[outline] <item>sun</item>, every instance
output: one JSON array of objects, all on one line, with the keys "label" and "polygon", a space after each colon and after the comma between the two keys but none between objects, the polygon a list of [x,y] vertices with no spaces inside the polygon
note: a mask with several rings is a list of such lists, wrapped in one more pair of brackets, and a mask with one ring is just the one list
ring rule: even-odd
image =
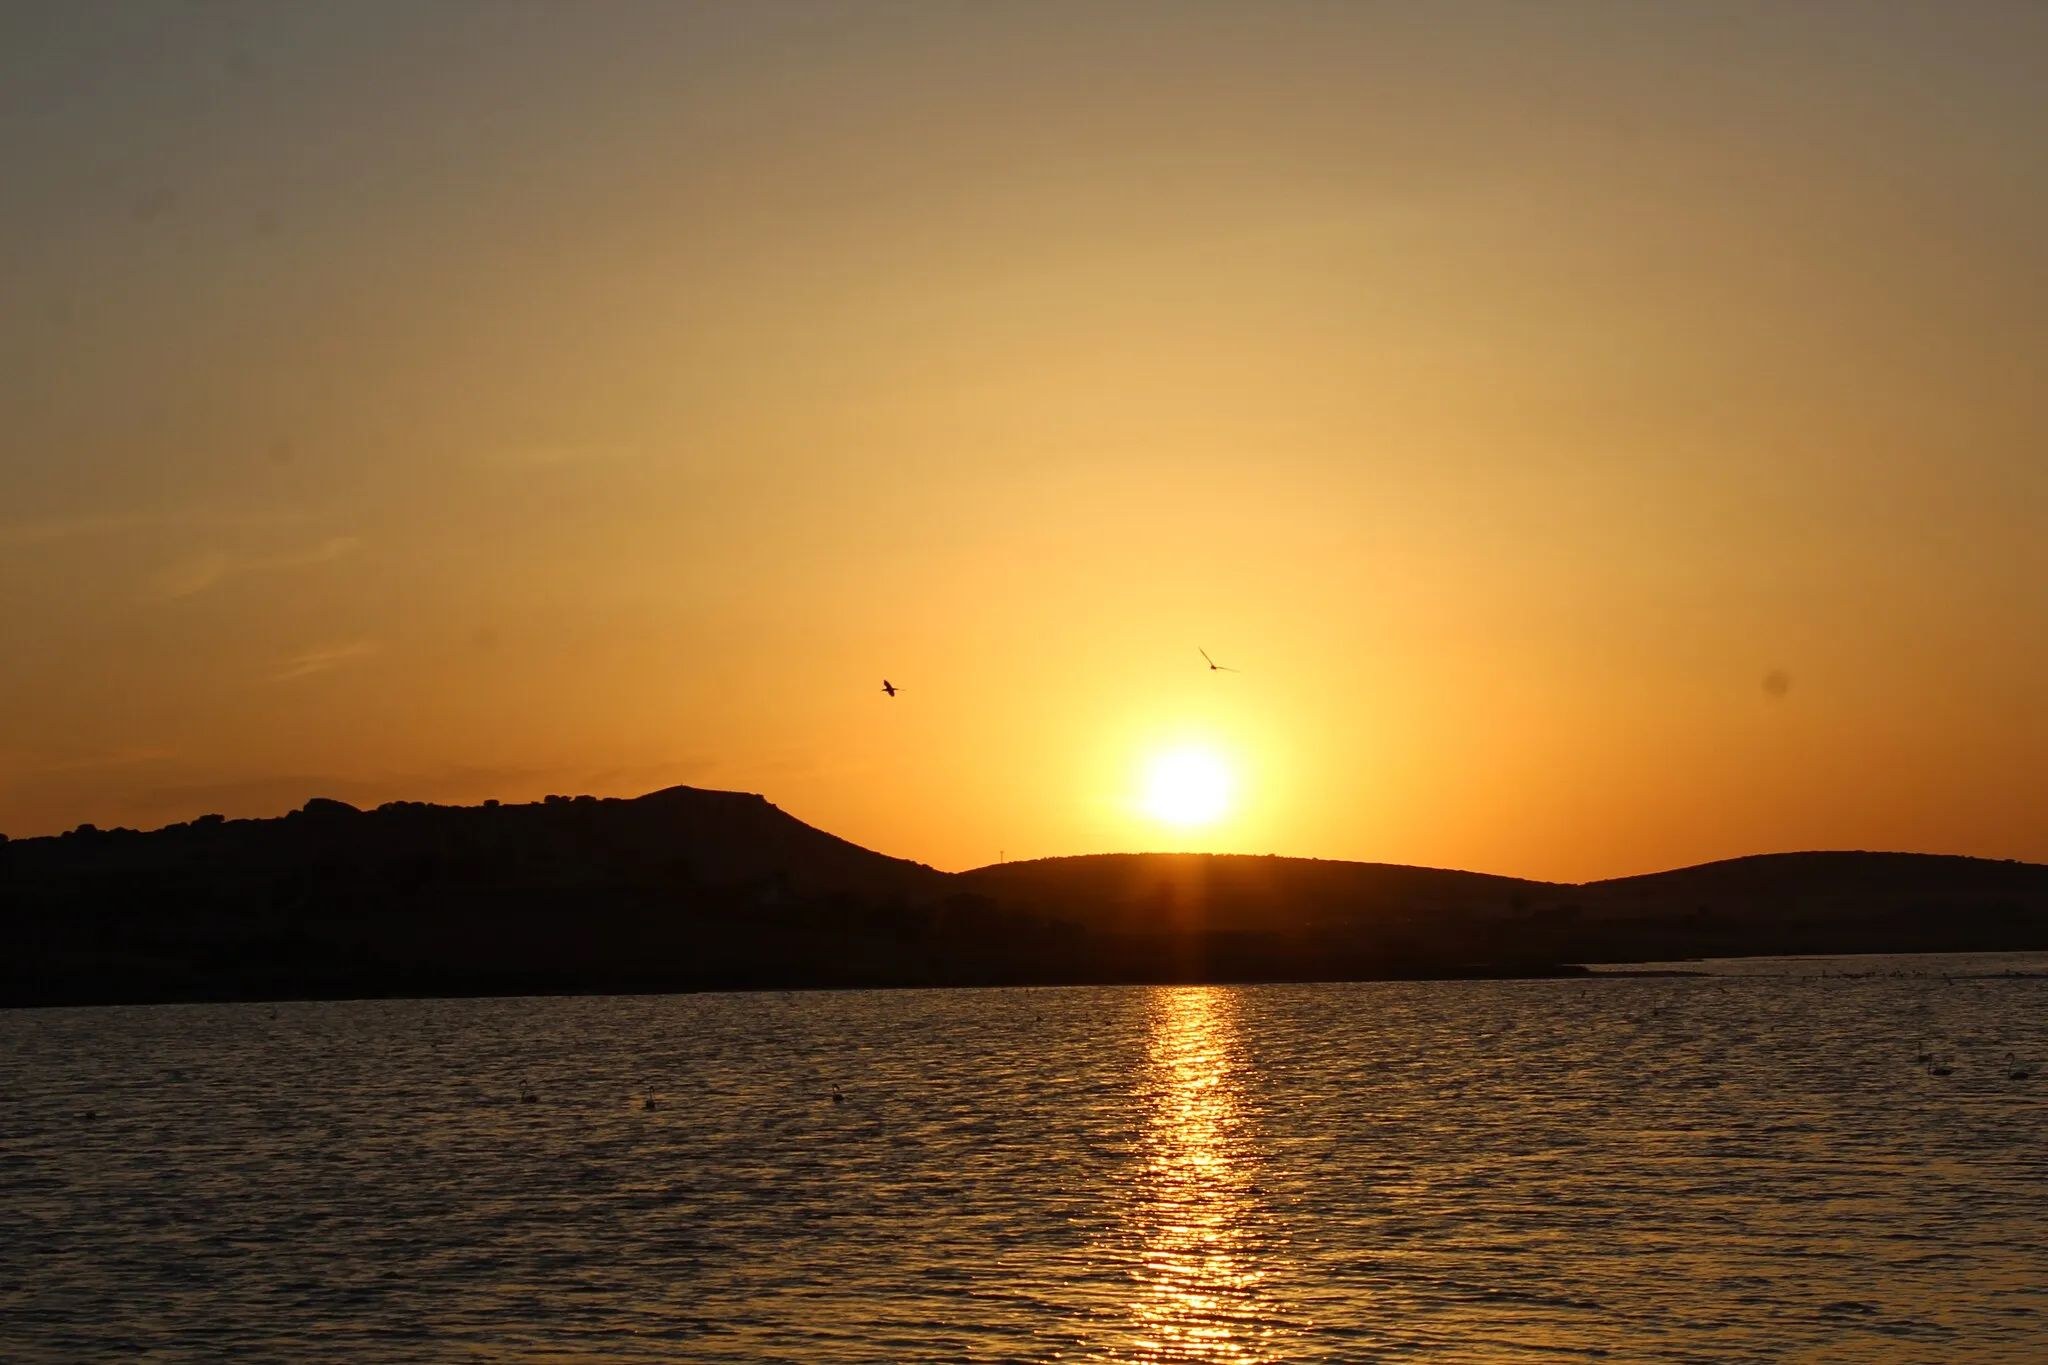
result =
[{"label": "sun", "polygon": [[1159,753],[1147,764],[1140,807],[1157,821],[1188,828],[1210,824],[1226,813],[1231,805],[1234,783],[1230,768],[1211,751],[1187,746]]}]

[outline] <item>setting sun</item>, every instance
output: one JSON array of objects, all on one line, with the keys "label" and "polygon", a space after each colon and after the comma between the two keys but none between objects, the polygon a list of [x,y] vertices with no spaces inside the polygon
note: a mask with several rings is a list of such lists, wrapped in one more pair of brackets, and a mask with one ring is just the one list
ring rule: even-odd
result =
[{"label": "setting sun", "polygon": [[1141,803],[1145,812],[1161,822],[1186,827],[1205,825],[1215,821],[1230,808],[1234,785],[1230,770],[1215,754],[1200,748],[1180,748],[1156,755],[1147,766]]}]

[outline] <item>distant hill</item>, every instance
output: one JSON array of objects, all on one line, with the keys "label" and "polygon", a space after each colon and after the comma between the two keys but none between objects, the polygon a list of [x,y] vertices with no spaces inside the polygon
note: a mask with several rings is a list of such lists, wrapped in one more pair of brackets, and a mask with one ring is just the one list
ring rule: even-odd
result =
[{"label": "distant hill", "polygon": [[1036,905],[1103,926],[1168,928],[1193,925],[1226,930],[1304,930],[1361,924],[1400,914],[1510,912],[1563,891],[1555,885],[1486,874],[1397,865],[1266,856],[1156,853],[1091,855],[999,864],[960,874],[960,881],[974,891],[1010,903]]},{"label": "distant hill", "polygon": [[148,833],[84,828],[56,837],[0,842],[0,1005],[152,1000],[943,984],[1363,978],[1560,973],[1572,964],[1774,952],[2048,948],[2048,866],[1909,854],[1821,853],[1770,855],[1578,886],[1418,867],[1235,855],[1117,854],[1006,863],[953,875],[865,849],[800,822],[756,795],[676,787],[631,800],[553,797],[533,804],[453,807],[397,802],[367,811],[324,799],[270,821],[206,818]]},{"label": "distant hill", "polygon": [[960,874],[960,882],[1000,903],[1076,921],[1101,939],[1201,936],[1234,946],[1237,961],[1325,963],[1361,974],[1426,974],[1428,970],[1535,970],[1542,964],[1672,960],[1690,957],[1772,954],[2048,948],[2048,866],[1937,855],[1852,852],[1819,852],[1753,856],[1644,876],[1579,884],[1550,883],[1430,868],[1290,858],[1194,854],[1095,855],[996,865]]},{"label": "distant hill", "polygon": [[1778,953],[2031,949],[2048,948],[2048,865],[1952,856],[1881,852],[1801,852],[1745,857],[1654,874],[1595,882],[1576,889],[1574,902],[1582,908],[1581,939],[1599,951],[1587,960]]},{"label": "distant hill", "polygon": [[1753,916],[1768,914],[1810,918],[1855,917],[1939,908],[1964,912],[2037,903],[2048,891],[2048,866],[1955,856],[1878,852],[1803,852],[1750,856],[1652,874],[1589,883],[1582,888],[1584,900],[1610,916],[1638,910],[1667,913],[1706,909]]}]

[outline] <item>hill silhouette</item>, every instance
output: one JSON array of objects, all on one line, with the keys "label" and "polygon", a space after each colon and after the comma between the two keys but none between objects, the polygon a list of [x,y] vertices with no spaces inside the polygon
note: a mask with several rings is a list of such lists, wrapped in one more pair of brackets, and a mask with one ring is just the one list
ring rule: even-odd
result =
[{"label": "hill silhouette", "polygon": [[456,807],[397,802],[369,811],[318,798],[276,820],[201,819],[151,832],[93,829],[0,843],[0,1004],[247,998],[1016,983],[1366,978],[1559,973],[1585,963],[1756,953],[2048,948],[2048,866],[1881,852],[1767,855],[1579,886],[1398,865],[1236,855],[1116,854],[1005,863],[953,875],[865,849],[798,821],[757,795],[676,787],[631,800],[553,797],[532,804]]}]

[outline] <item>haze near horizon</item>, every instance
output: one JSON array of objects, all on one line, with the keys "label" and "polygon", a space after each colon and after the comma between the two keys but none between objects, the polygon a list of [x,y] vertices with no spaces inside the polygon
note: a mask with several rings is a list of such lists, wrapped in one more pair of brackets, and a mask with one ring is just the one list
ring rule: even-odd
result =
[{"label": "haze near horizon", "polygon": [[218,4],[0,7],[0,690],[0,831],[278,813],[313,797],[471,801],[693,785],[756,791],[820,829],[948,869],[1064,853],[1183,848],[1403,862],[1574,882],[1786,848],[1883,848],[2048,861],[2048,386],[2048,13],[2036,5],[1520,6],[616,6]]}]

